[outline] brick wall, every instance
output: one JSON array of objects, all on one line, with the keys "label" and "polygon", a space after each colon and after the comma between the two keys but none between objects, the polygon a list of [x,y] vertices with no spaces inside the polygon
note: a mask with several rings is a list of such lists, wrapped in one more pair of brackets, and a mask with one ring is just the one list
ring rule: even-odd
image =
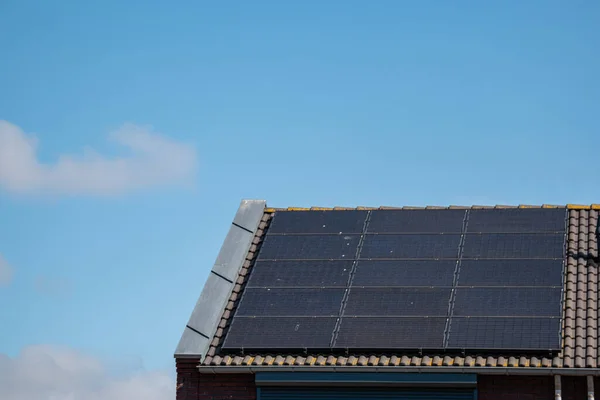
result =
[{"label": "brick wall", "polygon": [[[200,360],[178,359],[176,363],[177,373],[177,391],[176,400],[256,400],[256,388],[253,374],[200,374],[197,368]],[[550,376],[527,376],[479,375],[478,380],[478,400],[543,400],[554,399],[554,378]],[[587,398],[586,377],[568,377],[562,377],[562,400],[578,400]],[[596,379],[595,383],[596,397],[600,399],[600,380]]]},{"label": "brick wall", "polygon": [[254,375],[250,374],[200,374],[197,368],[200,360],[182,359],[176,359],[177,379],[177,391],[176,400],[256,400],[256,389],[254,381]]},{"label": "brick wall", "polygon": [[[478,376],[478,396],[479,400],[533,400],[554,399],[554,377],[550,376],[507,376],[497,375],[495,376]],[[562,376],[562,400],[578,400],[587,398],[587,385],[585,377]],[[597,394],[600,388],[596,387]]]}]

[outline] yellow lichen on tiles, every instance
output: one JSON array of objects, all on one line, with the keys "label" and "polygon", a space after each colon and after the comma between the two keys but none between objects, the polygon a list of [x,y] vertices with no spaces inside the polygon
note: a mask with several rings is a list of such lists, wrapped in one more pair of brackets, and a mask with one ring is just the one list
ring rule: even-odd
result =
[{"label": "yellow lichen on tiles", "polygon": [[310,210],[313,211],[328,211],[332,210],[332,208],[326,207],[311,207]]},{"label": "yellow lichen on tiles", "polygon": [[591,209],[596,210],[600,210],[600,204],[592,204],[591,207]]},{"label": "yellow lichen on tiles", "polygon": [[273,208],[266,208],[265,207],[264,212],[268,213],[272,213],[277,211],[277,209]]},{"label": "yellow lichen on tiles", "polygon": [[288,206],[287,211],[310,211],[310,208],[302,207],[289,207]]},{"label": "yellow lichen on tiles", "polygon": [[519,208],[540,208],[540,206],[534,205],[529,205],[521,204],[520,203]]},{"label": "yellow lichen on tiles", "polygon": [[543,204],[542,207],[543,208],[564,208],[564,206],[558,205]]},{"label": "yellow lichen on tiles", "polygon": [[567,207],[568,209],[581,210],[586,210],[590,209],[590,206],[588,205],[572,204],[568,204]]}]

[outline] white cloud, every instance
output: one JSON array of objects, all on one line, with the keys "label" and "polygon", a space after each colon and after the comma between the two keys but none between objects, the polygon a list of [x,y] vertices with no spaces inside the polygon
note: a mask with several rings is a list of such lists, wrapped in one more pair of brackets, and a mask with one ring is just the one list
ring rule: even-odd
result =
[{"label": "white cloud", "polygon": [[0,120],[0,187],[12,192],[35,194],[39,193],[109,195],[118,194],[133,190],[159,185],[188,182],[195,174],[197,161],[195,149],[189,145],[175,141],[153,131],[149,128],[130,124],[126,124],[110,135],[110,139],[129,149],[132,154],[128,157],[107,157],[88,149],[80,156],[61,155],[55,164],[43,164],[36,158],[37,141],[33,136],[25,134],[19,127],[6,121]]},{"label": "white cloud", "polygon": [[0,353],[0,398],[4,400],[107,400],[172,400],[175,396],[174,382],[166,372],[138,372],[132,375],[117,377],[108,373],[106,367],[96,359],[71,349],[46,345],[28,346],[14,359]]},{"label": "white cloud", "polygon": [[2,257],[2,254],[0,254],[0,287],[8,285],[11,281],[12,280],[13,272],[12,268],[8,262]]}]

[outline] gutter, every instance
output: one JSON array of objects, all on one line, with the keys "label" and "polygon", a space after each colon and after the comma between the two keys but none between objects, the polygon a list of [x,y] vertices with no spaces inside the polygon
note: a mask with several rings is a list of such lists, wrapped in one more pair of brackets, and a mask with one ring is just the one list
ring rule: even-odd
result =
[{"label": "gutter", "polygon": [[225,373],[236,373],[279,372],[389,372],[434,373],[474,373],[484,375],[516,375],[539,376],[555,375],[568,376],[600,376],[600,368],[542,368],[520,367],[433,367],[399,366],[386,367],[370,366],[361,367],[353,366],[336,366],[326,367],[304,366],[208,366],[200,365],[196,368],[202,373],[222,374]]}]

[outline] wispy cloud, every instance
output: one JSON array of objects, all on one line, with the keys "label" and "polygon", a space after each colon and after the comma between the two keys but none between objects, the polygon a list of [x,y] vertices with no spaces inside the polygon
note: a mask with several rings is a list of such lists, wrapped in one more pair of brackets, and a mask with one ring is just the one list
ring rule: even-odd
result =
[{"label": "wispy cloud", "polygon": [[0,397],[4,400],[27,400],[36,399],[69,400],[169,400],[175,397],[174,383],[168,373],[159,371],[139,371],[132,374],[117,376],[109,373],[105,365],[95,358],[69,348],[43,345],[25,347],[18,356],[13,358],[0,354]]},{"label": "wispy cloud", "polygon": [[0,287],[2,286],[6,286],[11,282],[13,275],[13,270],[10,264],[3,258],[2,254],[0,254]]},{"label": "wispy cloud", "polygon": [[30,194],[70,194],[111,195],[154,186],[189,182],[196,172],[197,158],[195,149],[190,145],[173,140],[154,131],[150,128],[127,123],[110,135],[110,139],[120,145],[129,149],[131,154],[127,157],[108,157],[88,149],[81,155],[61,155],[55,163],[47,164],[40,162],[37,157],[37,141],[35,137],[25,134],[21,128],[9,122],[0,120],[0,187],[10,192]]}]

